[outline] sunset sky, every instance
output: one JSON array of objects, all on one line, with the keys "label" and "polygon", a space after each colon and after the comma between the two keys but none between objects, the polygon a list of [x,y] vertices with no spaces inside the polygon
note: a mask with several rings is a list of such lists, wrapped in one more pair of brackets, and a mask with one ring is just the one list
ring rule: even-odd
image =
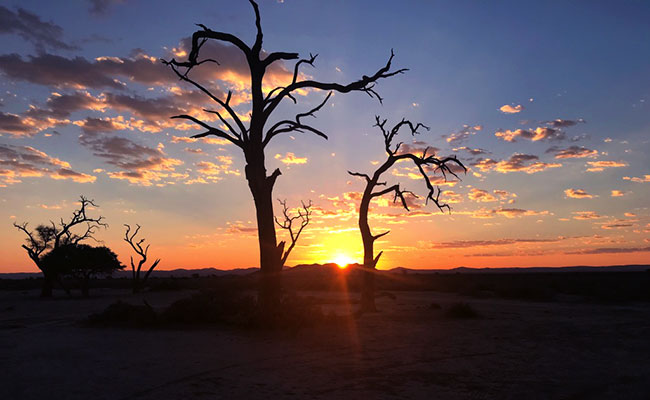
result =
[{"label": "sunset sky", "polygon": [[[308,133],[279,137],[267,148],[267,170],[281,169],[274,196],[293,206],[312,199],[315,213],[287,265],[348,259],[361,261],[362,248],[357,226],[357,205],[364,182],[347,174],[347,170],[371,173],[386,156],[380,132],[373,127],[375,114],[394,124],[404,117],[431,127],[414,138],[403,131],[400,140],[416,148],[433,147],[440,156],[456,154],[469,168],[461,181],[439,182],[452,213],[444,213],[422,201],[427,189],[408,164],[398,164],[385,178],[419,194],[409,214],[388,196],[373,204],[371,223],[374,233],[392,230],[374,245],[385,253],[378,267],[426,268],[646,264],[650,262],[650,5],[644,1],[607,2],[358,1],[260,0],[265,50],[319,54],[314,66],[302,69],[303,77],[347,83],[373,73],[385,64],[393,47],[395,68],[409,68],[409,72],[378,82],[383,105],[363,93],[335,94],[312,123],[329,136],[329,141]],[[200,110],[215,107],[208,98],[180,81],[159,59],[184,59],[196,23],[239,36],[250,46],[254,40],[254,15],[248,1],[178,1],[102,0],[61,2],[9,0],[0,9],[0,272],[38,271],[21,247],[25,236],[11,225],[15,221],[37,224],[69,217],[80,195],[94,199],[100,207],[91,213],[105,216],[110,227],[95,235],[128,263],[129,247],[123,240],[124,224],[141,224],[153,258],[162,258],[160,269],[213,267],[227,269],[259,265],[253,203],[243,172],[243,157],[239,149],[221,140],[187,140],[199,131],[191,124],[168,117],[185,113],[210,118]],[[237,49],[210,41],[202,54],[221,63],[200,65],[190,74],[220,95],[232,89],[236,112],[248,116],[248,70]],[[285,101],[272,120],[291,118],[318,105],[328,93],[312,91],[297,96],[298,105]],[[294,65],[277,63],[267,74],[267,89],[289,83]]]}]

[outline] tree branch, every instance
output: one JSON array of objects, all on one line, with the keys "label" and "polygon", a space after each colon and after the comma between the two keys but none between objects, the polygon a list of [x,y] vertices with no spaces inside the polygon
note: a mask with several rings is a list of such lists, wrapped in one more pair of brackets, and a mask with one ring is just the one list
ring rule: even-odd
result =
[{"label": "tree branch", "polygon": [[[282,120],[273,125],[267,132],[262,144],[265,146],[269,143],[271,139],[279,134],[295,131],[302,132],[302,130],[307,130],[327,140],[328,138],[326,134],[319,130],[301,122],[301,119],[309,116],[316,118],[315,113],[323,107],[331,96],[332,92],[330,92],[320,104],[307,112],[297,114],[295,118],[295,122],[290,120]],[[285,125],[285,127],[281,126]]]},{"label": "tree branch", "polygon": [[229,134],[217,128],[215,128],[203,122],[192,116],[188,115],[178,115],[170,117],[172,119],[185,119],[189,120],[208,130],[202,133],[191,136],[191,138],[199,138],[204,137],[209,135],[213,135],[227,140],[241,148],[242,148],[243,144],[239,138],[230,136]]},{"label": "tree branch", "polygon": [[[312,209],[311,211],[312,204],[311,200],[306,204],[301,201],[302,209],[299,209],[297,215],[292,215],[288,209],[286,200],[282,200],[278,199],[278,202],[283,206],[282,214],[284,219],[281,223],[276,216],[274,219],[276,223],[280,228],[288,231],[291,243],[288,248],[284,251],[284,242],[282,242],[281,265],[284,266],[289,255],[295,246],[303,230],[310,222],[310,218],[312,214]],[[300,225],[295,233],[294,230],[293,222],[298,219],[300,219]]]},{"label": "tree branch", "polygon": [[[365,92],[372,98],[376,98],[381,104],[383,99],[379,95],[374,89],[374,85],[379,79],[386,78],[403,73],[409,69],[401,69],[394,71],[390,71],[392,61],[395,55],[391,49],[391,54],[386,64],[371,76],[364,75],[361,79],[350,83],[346,85],[335,83],[327,83],[310,80],[300,81],[295,81],[280,91],[277,96],[269,100],[268,104],[264,110],[264,118],[267,119],[273,111],[285,97],[289,96],[293,92],[297,90],[310,88],[324,90],[336,91],[342,93],[347,93],[353,91],[361,91]],[[294,77],[296,74],[298,64],[294,70]],[[304,61],[309,64],[309,59]]]}]

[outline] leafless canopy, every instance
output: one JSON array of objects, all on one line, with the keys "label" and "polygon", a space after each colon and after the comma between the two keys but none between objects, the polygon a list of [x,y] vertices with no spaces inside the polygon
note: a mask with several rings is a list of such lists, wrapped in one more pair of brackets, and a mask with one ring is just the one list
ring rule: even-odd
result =
[{"label": "leafless canopy", "polygon": [[[318,55],[310,54],[309,58],[299,59],[299,54],[292,52],[275,52],[268,54],[262,50],[263,36],[258,5],[255,1],[249,0],[255,12],[256,38],[253,45],[249,46],[240,39],[232,34],[211,30],[204,25],[198,24],[201,29],[192,34],[192,47],[186,62],[173,59],[161,61],[170,67],[179,79],[192,85],[205,94],[222,108],[222,111],[210,110],[205,111],[216,115],[227,129],[223,130],[190,115],[178,115],[171,118],[188,119],[206,130],[191,137],[198,138],[213,135],[227,140],[245,150],[251,143],[262,143],[264,148],[273,137],[283,133],[308,131],[326,139],[327,137],[323,132],[304,122],[303,118],[310,116],[314,117],[316,112],[321,109],[328,100],[332,91],[344,93],[355,91],[364,92],[381,102],[383,100],[374,88],[379,79],[390,77],[404,72],[408,69],[391,70],[391,65],[394,55],[392,51],[385,65],[370,76],[363,75],[360,79],[347,84],[322,82],[308,79],[300,79],[300,67],[304,65],[313,66]],[[233,92],[229,91],[225,99],[217,97],[207,88],[189,77],[192,69],[204,63],[219,64],[217,60],[209,59],[200,59],[200,49],[210,39],[228,43],[238,48],[245,56],[251,71],[252,83],[252,114],[261,117],[254,122],[263,128],[272,113],[284,99],[288,98],[297,103],[295,94],[298,90],[311,89],[331,91],[319,105],[308,111],[297,114],[293,120],[281,120],[265,131],[247,128],[230,103]],[[294,65],[292,81],[285,86],[276,87],[263,96],[261,88],[266,69],[274,62],[298,60]]]},{"label": "leafless canopy", "polygon": [[[291,243],[285,251],[284,248],[287,242],[281,241],[278,247],[282,253],[281,259],[282,265],[284,265],[289,255],[295,246],[303,230],[310,222],[310,218],[313,211],[311,210],[312,204],[311,200],[306,204],[301,201],[302,208],[297,209],[297,215],[292,215],[287,205],[286,199],[285,201],[277,199],[282,206],[283,219],[282,222],[277,217],[274,217],[277,225],[281,228],[288,231]],[[299,222],[299,226],[293,224],[295,222]]]},{"label": "leafless canopy", "polygon": [[[419,155],[408,152],[399,152],[403,142],[392,143],[402,128],[408,128],[412,136],[420,133],[420,129],[430,130],[427,126],[420,123],[414,124],[410,120],[403,119],[391,128],[386,127],[387,120],[376,116],[376,122],[374,126],[378,127],[382,134],[384,139],[385,150],[388,156],[386,161],[375,171],[372,177],[366,174],[347,171],[350,175],[364,178],[368,184],[372,184],[373,188],[377,186],[386,186],[386,182],[379,181],[381,175],[393,166],[397,162],[403,160],[410,160],[417,168],[428,190],[425,202],[432,201],[441,211],[445,209],[450,210],[450,206],[440,200],[441,189],[432,185],[428,172],[441,173],[446,181],[449,174],[457,178],[459,178],[450,165],[456,165],[466,172],[466,167],[454,156],[439,158],[433,153],[429,154],[428,147]],[[401,189],[399,183],[381,190],[371,192],[371,198],[378,197],[394,192],[394,201],[400,200],[403,207],[408,211],[409,209],[405,198],[406,194],[417,197],[413,192]]]},{"label": "leafless canopy", "polygon": [[[93,200],[80,196],[80,207],[73,211],[72,217],[68,220],[61,218],[58,224],[51,220],[49,225],[40,225],[36,227],[35,231],[31,231],[28,227],[28,223],[19,224],[14,222],[13,226],[27,234],[26,243],[21,246],[27,251],[30,258],[36,262],[45,250],[56,248],[62,245],[69,244],[77,244],[82,241],[87,239],[91,239],[95,240],[94,235],[98,227],[109,227],[104,221],[104,216],[94,217],[90,217],[87,213],[91,207],[98,207]],[[73,228],[84,225],[84,230],[80,233],[74,233]]]},{"label": "leafless canopy", "polygon": [[142,267],[147,260],[147,257],[150,244],[148,244],[143,248],[142,246],[145,241],[145,238],[135,239],[141,227],[140,225],[136,224],[136,229],[131,233],[132,230],[129,224],[123,224],[126,228],[124,240],[128,243],[140,258],[136,269],[133,256],[130,257],[130,262],[132,269],[132,274],[134,286],[134,292],[138,291],[161,260],[157,259],[149,268],[142,279],[140,279],[140,274]]}]

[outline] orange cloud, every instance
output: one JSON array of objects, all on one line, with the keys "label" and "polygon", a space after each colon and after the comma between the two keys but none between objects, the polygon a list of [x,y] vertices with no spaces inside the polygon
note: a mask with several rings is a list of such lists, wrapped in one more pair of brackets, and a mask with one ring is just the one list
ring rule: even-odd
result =
[{"label": "orange cloud", "polygon": [[557,168],[563,165],[559,163],[549,163],[537,161],[540,158],[534,155],[522,154],[515,153],[507,160],[503,160],[499,161],[488,158],[485,159],[481,158],[470,165],[477,168],[483,172],[488,172],[493,170],[501,173],[518,172],[525,172],[529,174],[543,171],[550,168]]},{"label": "orange cloud", "polygon": [[299,157],[295,156],[295,154],[291,152],[287,152],[284,157],[280,154],[276,154],[274,158],[278,160],[286,165],[299,164],[306,164],[308,160],[307,157]]},{"label": "orange cloud", "polygon": [[600,172],[607,168],[611,168],[626,167],[629,165],[623,161],[608,161],[604,160],[602,161],[590,161],[586,163],[590,166],[587,170],[589,172]]},{"label": "orange cloud", "polygon": [[564,191],[565,195],[569,198],[582,199],[586,199],[584,198],[590,199],[599,196],[593,195],[588,193],[582,189],[577,189],[569,188]]},{"label": "orange cloud", "polygon": [[576,211],[578,212],[573,212],[574,216],[572,217],[577,220],[590,220],[603,218],[603,216],[599,215],[596,213],[592,211]]},{"label": "orange cloud", "polygon": [[627,193],[619,190],[612,190],[611,193],[611,197],[621,197],[625,195]]},{"label": "orange cloud", "polygon": [[500,110],[500,111],[507,114],[512,114],[521,112],[524,108],[522,105],[510,106],[512,105],[504,105],[498,109]]},{"label": "orange cloud", "polygon": [[565,137],[564,133],[560,130],[547,127],[538,127],[533,130],[520,129],[512,130],[503,130],[495,132],[495,136],[509,142],[516,142],[519,137],[533,141],[550,140],[559,140]]},{"label": "orange cloud", "polygon": [[632,182],[639,183],[641,183],[650,182],[650,175],[644,175],[644,177],[630,177],[626,176],[621,179],[626,180],[628,180]]},{"label": "orange cloud", "polygon": [[97,177],[72,170],[69,163],[58,158],[50,156],[44,152],[29,146],[19,146],[0,144],[0,187],[21,182],[20,178],[29,177],[39,177],[46,176],[56,180],[65,179],[69,179],[79,183],[90,183],[95,181]]},{"label": "orange cloud", "polygon": [[490,202],[497,201],[498,199],[487,191],[479,189],[473,188],[472,188],[468,194],[468,198],[473,201],[478,202]]},{"label": "orange cloud", "polygon": [[571,146],[563,149],[553,146],[546,151],[546,153],[555,153],[555,158],[558,159],[596,157],[599,151],[595,150],[588,149],[582,146]]}]

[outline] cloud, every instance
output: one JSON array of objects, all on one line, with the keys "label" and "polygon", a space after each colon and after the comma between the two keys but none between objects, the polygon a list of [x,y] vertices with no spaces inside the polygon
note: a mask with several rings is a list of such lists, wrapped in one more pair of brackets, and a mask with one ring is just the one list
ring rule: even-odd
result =
[{"label": "cloud", "polygon": [[499,216],[503,216],[509,219],[527,216],[542,216],[552,214],[546,210],[541,211],[529,210],[514,208],[507,208],[501,207],[496,209],[482,209],[470,211],[455,211],[454,214],[459,215],[467,215],[472,218],[483,219],[490,219]]},{"label": "cloud", "polygon": [[414,141],[410,144],[406,143],[402,143],[399,148],[398,154],[404,154],[408,153],[418,155],[422,155],[426,151],[426,155],[433,155],[437,154],[440,150],[439,148],[432,146],[425,142],[421,141]]},{"label": "cloud", "polygon": [[295,154],[291,152],[287,152],[284,157],[280,154],[276,154],[274,158],[278,160],[286,165],[299,164],[306,164],[308,160],[307,157],[299,157],[295,156]]},{"label": "cloud", "polygon": [[512,106],[510,105],[503,105],[503,106],[498,109],[503,113],[510,114],[518,113],[520,112],[525,108],[521,105]]},{"label": "cloud", "polygon": [[565,195],[569,198],[582,199],[590,199],[599,196],[593,195],[588,193],[582,189],[577,189],[569,188],[564,191]]},{"label": "cloud", "polygon": [[493,202],[499,200],[494,196],[487,191],[479,189],[473,188],[472,188],[468,194],[468,198],[473,201],[478,202]]},{"label": "cloud", "polygon": [[650,182],[650,175],[645,175],[642,177],[631,177],[625,176],[621,179],[637,183],[643,183]]},{"label": "cloud", "polygon": [[507,160],[501,160],[499,161],[488,158],[480,158],[471,164],[469,164],[483,172],[496,171],[500,173],[521,172],[525,172],[529,174],[540,172],[550,168],[557,168],[563,165],[559,163],[549,163],[538,161],[540,158],[534,155],[515,153]]},{"label": "cloud", "polygon": [[[227,86],[235,91],[246,91],[250,85],[250,75],[249,66],[244,54],[237,47],[213,40],[208,40],[201,48],[200,54],[202,59],[214,59],[220,63],[217,69],[211,62],[192,69],[191,77],[196,81],[210,82],[217,80],[225,82]],[[287,85],[293,79],[293,72],[282,62],[275,62],[266,69],[263,85],[265,90]],[[171,56],[184,60],[191,49],[191,38],[187,37],[181,40],[177,48],[172,49]],[[267,56],[263,51],[262,58]],[[302,79],[306,77],[302,75],[298,79]]]},{"label": "cloud", "polygon": [[591,220],[603,218],[604,217],[598,214],[593,211],[579,211],[571,213],[574,214],[573,219],[580,220]]},{"label": "cloud", "polygon": [[601,227],[603,229],[609,230],[626,228],[633,227],[633,223],[621,222],[612,222],[614,223],[610,223],[602,224]]},{"label": "cloud", "polygon": [[0,112],[0,134],[8,134],[17,137],[30,137],[45,129],[69,122],[70,121],[46,120],[37,120],[33,118],[26,118],[20,115],[9,113]]},{"label": "cloud", "polygon": [[130,58],[108,57],[100,57],[92,61],[86,59],[82,57],[68,58],[46,53],[30,56],[24,59],[19,55],[15,54],[0,55],[0,69],[8,78],[53,87],[68,87],[78,89],[91,88],[95,89],[108,88],[123,90],[126,86],[116,78],[118,77],[125,78],[133,82],[149,85],[170,85],[176,82],[176,78],[166,67],[155,58],[139,53]]},{"label": "cloud", "polygon": [[74,112],[85,109],[90,110],[103,111],[105,107],[102,99],[94,97],[86,91],[77,91],[69,94],[52,93],[43,107],[31,105],[29,109],[20,115],[16,114],[0,113],[0,132],[5,133],[18,137],[31,137],[44,130],[54,127],[68,124],[71,122],[68,118]]},{"label": "cloud", "polygon": [[587,169],[588,172],[600,172],[605,170],[603,169],[610,168],[626,167],[629,165],[623,161],[608,161],[604,160],[602,161],[588,161],[587,163],[589,167]]},{"label": "cloud", "polygon": [[646,252],[650,252],[650,247],[622,247],[620,248],[600,248],[586,249],[568,252],[565,252],[565,254],[574,255],[603,254],[616,254],[629,253]]},{"label": "cloud", "polygon": [[41,52],[45,47],[60,50],[74,50],[79,49],[62,41],[63,29],[59,26],[51,22],[42,21],[40,17],[22,8],[13,11],[3,6],[0,6],[0,34],[15,34],[34,45]]},{"label": "cloud", "polygon": [[227,145],[232,143],[228,141],[229,140],[218,138],[204,137],[199,139],[187,137],[172,136],[171,143],[193,143],[200,142],[209,144],[222,145]]},{"label": "cloud", "polygon": [[574,146],[576,145],[565,148],[561,148],[554,146],[549,148],[545,153],[554,153],[555,158],[558,159],[579,158],[594,157],[598,156],[598,151],[594,150],[588,149],[582,146]]},{"label": "cloud", "polygon": [[197,169],[205,178],[213,180],[219,180],[221,175],[234,175],[238,176],[241,175],[239,170],[232,168],[233,161],[231,156],[219,156],[216,158],[220,163],[216,163],[208,161],[202,161],[195,164],[198,168]]},{"label": "cloud", "polygon": [[19,146],[0,144],[0,187],[5,187],[10,184],[19,183],[23,177],[41,177],[45,176],[55,179],[69,179],[79,183],[87,183],[96,181],[96,177],[72,170],[69,163],[48,155],[46,153],[29,146]]},{"label": "cloud", "polygon": [[611,193],[611,197],[621,197],[627,194],[628,193],[618,190],[612,190]]},{"label": "cloud", "polygon": [[108,12],[110,7],[114,4],[122,4],[127,0],[88,0],[90,4],[89,12],[93,15],[98,16],[106,15]]},{"label": "cloud", "polygon": [[92,150],[94,155],[103,159],[107,164],[118,167],[120,171],[107,172],[110,178],[127,180],[131,183],[146,186],[152,185],[154,181],[159,182],[164,178],[177,178],[185,176],[175,174],[175,167],[184,164],[181,160],[167,157],[160,146],[156,148],[140,145],[125,137],[96,133],[100,131],[90,131],[80,136],[79,140],[82,145]]},{"label": "cloud", "polygon": [[577,125],[579,123],[586,123],[585,119],[580,118],[576,120],[569,120],[557,119],[550,121],[549,121],[542,122],[554,128],[561,128],[573,126]]},{"label": "cloud", "polygon": [[255,227],[249,227],[240,222],[227,222],[228,226],[226,232],[230,234],[242,235],[243,234],[249,236],[256,236],[258,229]]},{"label": "cloud", "polygon": [[490,152],[486,150],[479,148],[471,148],[464,146],[463,147],[453,148],[453,151],[457,152],[458,151],[462,150],[473,156],[475,156],[485,154],[489,154]]},{"label": "cloud", "polygon": [[512,130],[500,130],[495,132],[495,136],[509,142],[516,142],[518,137],[534,141],[539,141],[562,140],[565,138],[565,133],[559,130],[547,127],[538,127],[533,130],[520,129]]},{"label": "cloud", "polygon": [[568,239],[565,237],[557,237],[559,238],[539,239],[517,239],[511,238],[492,240],[461,240],[446,242],[435,242],[427,243],[427,248],[434,249],[449,249],[468,248],[492,246],[500,246],[517,244],[528,243],[553,243]]},{"label": "cloud", "polygon": [[443,192],[441,196],[444,202],[451,204],[458,203],[462,202],[463,198],[461,194],[455,192],[453,191],[447,190]]},{"label": "cloud", "polygon": [[482,125],[469,126],[464,124],[462,129],[456,132],[451,133],[447,135],[443,135],[447,142],[453,144],[457,144],[461,143],[466,140],[471,136],[475,134],[483,129]]}]

